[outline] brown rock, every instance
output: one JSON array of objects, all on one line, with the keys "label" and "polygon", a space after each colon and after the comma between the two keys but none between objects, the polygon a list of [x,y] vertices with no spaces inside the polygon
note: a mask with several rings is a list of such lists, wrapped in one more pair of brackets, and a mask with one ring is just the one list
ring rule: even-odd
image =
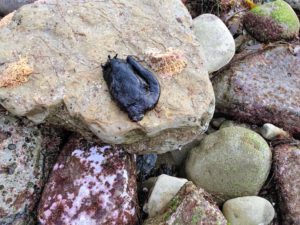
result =
[{"label": "brown rock", "polygon": [[256,124],[271,123],[288,131],[295,135],[300,135],[300,118],[299,114],[300,110],[300,54],[293,54],[292,49],[285,45],[267,48],[264,51],[253,54],[232,63],[230,67],[221,72],[214,78],[213,82],[216,98],[216,111],[231,115],[234,118],[242,121]]},{"label": "brown rock", "polygon": [[208,194],[202,189],[197,187],[191,182],[187,182],[180,190],[174,198],[170,202],[166,210],[162,212],[162,214],[155,217],[149,219],[144,222],[144,225],[164,225],[166,224],[171,225],[175,224],[198,225],[213,225],[217,224],[222,225],[226,225],[227,221],[219,209]]},{"label": "brown rock", "polygon": [[93,225],[100,224],[107,225],[114,224],[118,225],[135,224],[137,221],[137,216],[136,181],[135,170],[132,157],[126,153],[121,149],[112,148],[111,146],[100,146],[86,141],[77,137],[73,137],[61,153],[57,162],[54,167],[48,183],[46,184],[38,210],[39,221],[43,224],[49,225],[68,224]]},{"label": "brown rock", "polygon": [[285,144],[279,145],[275,147],[274,152],[274,156],[275,174],[276,184],[278,192],[282,217],[282,221],[284,225],[296,225],[300,224],[300,168],[300,144],[298,141],[295,145]]},{"label": "brown rock", "polygon": [[[14,114],[26,117],[37,123],[46,122],[62,126],[68,129],[77,131],[89,138],[92,133],[106,143],[134,145],[128,151],[141,153],[152,152],[161,153],[177,149],[195,139],[206,130],[214,110],[214,96],[211,84],[201,56],[201,49],[190,28],[192,20],[187,10],[179,0],[159,1],[138,0],[124,1],[119,0],[113,1],[41,0],[31,4],[25,5],[0,23],[0,78],[3,84],[0,90],[0,104]],[[135,55],[147,69],[151,68],[147,63],[150,53],[157,52],[163,54],[168,53],[170,49],[180,53],[187,62],[173,77],[166,77],[156,74],[161,86],[161,93],[159,101],[154,110],[148,111],[142,121],[137,123],[130,120],[125,112],[121,111],[110,95],[101,70],[101,63],[106,63],[108,55],[114,55],[118,53],[119,58],[124,58],[128,55]],[[19,62],[23,62],[22,67],[17,66]]]}]

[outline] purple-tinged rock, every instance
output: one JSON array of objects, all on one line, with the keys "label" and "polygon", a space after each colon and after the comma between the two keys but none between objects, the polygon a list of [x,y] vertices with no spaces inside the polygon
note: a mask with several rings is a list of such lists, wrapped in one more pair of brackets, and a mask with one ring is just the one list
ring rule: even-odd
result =
[{"label": "purple-tinged rock", "polygon": [[284,45],[278,45],[280,46],[267,48],[265,50],[233,62],[230,67],[219,73],[213,80],[216,99],[216,111],[230,115],[235,119],[250,123],[258,124],[271,123],[291,133],[296,136],[300,135],[300,54],[294,54],[290,46]]},{"label": "purple-tinged rock", "polygon": [[135,224],[137,220],[136,176],[133,158],[121,149],[114,148],[110,146],[101,146],[91,143],[79,138],[73,137],[62,151],[54,167],[49,180],[45,187],[39,207],[39,220],[41,224],[52,225],[61,224],[88,225],[94,225],[98,224],[107,225],[118,225]]},{"label": "purple-tinged rock", "polygon": [[299,142],[294,145],[286,144],[279,145],[275,147],[274,152],[275,178],[279,197],[281,213],[282,217],[282,223],[285,225],[296,225],[300,224],[300,144]]}]

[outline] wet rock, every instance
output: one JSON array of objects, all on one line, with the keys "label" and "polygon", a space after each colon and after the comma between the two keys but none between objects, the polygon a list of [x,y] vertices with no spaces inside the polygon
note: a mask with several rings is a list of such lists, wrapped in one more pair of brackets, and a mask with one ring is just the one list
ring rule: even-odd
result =
[{"label": "wet rock", "polygon": [[269,140],[273,140],[277,138],[288,138],[289,136],[289,134],[282,129],[273,125],[274,124],[266,123],[259,129],[260,133],[265,139]]},{"label": "wet rock", "polygon": [[[37,123],[46,122],[59,125],[71,130],[75,130],[86,136],[90,137],[92,133],[105,142],[113,144],[128,144],[126,150],[135,153],[161,153],[177,149],[193,140],[206,130],[214,110],[214,94],[208,75],[200,55],[200,47],[191,30],[192,20],[188,12],[181,1],[175,0],[161,2],[144,0],[122,1],[81,1],[71,0],[61,1],[47,0],[24,6],[13,14],[5,23],[0,25],[0,80],[5,84],[5,79],[11,82],[11,86],[0,87],[0,103],[11,112],[19,116],[25,116]],[[161,93],[159,101],[155,108],[146,114],[141,122],[131,122],[126,113],[121,110],[111,98],[100,67],[101,63],[105,63],[109,54],[114,56],[117,52],[120,58],[124,58],[128,55],[135,55],[147,69],[152,69],[147,64],[151,51],[163,53],[167,52],[169,48],[180,53],[187,63],[186,67],[180,73],[168,78],[156,73],[161,87]]]},{"label": "wet rock", "polygon": [[156,182],[151,193],[147,204],[144,208],[149,215],[149,217],[153,217],[160,213],[166,207],[169,202],[177,193],[180,189],[187,181],[186,179],[174,177],[162,174],[158,177]]},{"label": "wet rock", "polygon": [[232,198],[258,194],[269,173],[271,162],[271,152],[269,147],[265,140],[258,134],[250,130],[240,127],[227,127],[205,137],[199,145],[191,150],[186,161],[186,171],[187,177],[195,183],[198,187],[202,187],[207,191],[215,196],[219,203]]},{"label": "wet rock", "polygon": [[140,180],[144,180],[149,176],[151,171],[155,168],[156,161],[157,159],[157,155],[155,154],[146,154],[144,155],[138,155],[137,158],[137,163],[136,161],[137,168],[137,172],[139,179]]},{"label": "wet rock", "polygon": [[261,52],[247,56],[231,64],[229,68],[221,72],[214,78],[213,82],[216,98],[216,111],[230,115],[235,119],[250,123],[258,124],[271,123],[295,135],[300,135],[300,119],[299,115],[300,107],[300,55],[292,54],[290,49],[285,45],[278,45],[280,46],[268,48]]},{"label": "wet rock", "polygon": [[293,144],[284,144],[276,146],[274,150],[274,160],[275,176],[276,184],[280,202],[280,206],[282,217],[282,224],[285,225],[296,224],[300,224],[300,197],[299,193],[300,187],[300,173],[299,175],[300,167],[300,142],[296,142]]},{"label": "wet rock", "polygon": [[282,0],[277,0],[272,2],[266,3],[262,5],[259,5],[250,10],[244,17],[244,25],[248,32],[252,35],[259,41],[264,42],[277,41],[283,39],[291,39],[297,37],[299,32],[300,25],[299,20],[296,14],[290,6],[290,5]]},{"label": "wet rock", "polygon": [[216,16],[212,14],[203,14],[193,20],[193,29],[198,41],[200,42],[203,51],[203,55],[205,62],[207,68],[209,73],[219,70],[222,67],[229,63],[234,55],[235,51],[235,43],[233,38],[230,32],[224,23]]},{"label": "wet rock", "polygon": [[227,224],[226,220],[219,209],[212,200],[210,196],[202,189],[197,187],[191,182],[187,182],[180,190],[177,194],[169,203],[167,207],[161,214],[147,220],[142,224],[147,225],[157,225],[170,224],[168,225],[183,224],[189,225],[196,224],[216,224],[225,225]]},{"label": "wet rock", "polygon": [[57,162],[54,166],[52,173],[48,182],[45,187],[40,204],[39,203],[38,215],[40,223],[49,225],[54,224],[87,224],[91,225],[98,224],[135,224],[137,220],[136,182],[135,170],[132,157],[126,153],[121,149],[113,148],[107,145],[101,146],[89,142],[77,137],[73,137],[62,151]]},{"label": "wet rock", "polygon": [[[55,152],[59,151],[60,139],[52,128],[44,128],[40,130],[27,120],[23,119],[19,119],[10,115],[0,106],[0,194],[0,225],[17,224],[30,224],[36,219],[32,216],[34,213],[34,209],[40,197],[41,191],[49,172],[51,164],[50,158],[55,156]],[[47,133],[51,133],[53,136],[43,136]],[[49,141],[52,145],[46,145]]]},{"label": "wet rock", "polygon": [[229,200],[224,203],[222,211],[227,220],[230,225],[257,225],[259,224],[264,225],[268,225],[273,220],[275,212],[273,207],[270,202],[261,197],[253,196],[245,196],[247,197],[242,197]]}]

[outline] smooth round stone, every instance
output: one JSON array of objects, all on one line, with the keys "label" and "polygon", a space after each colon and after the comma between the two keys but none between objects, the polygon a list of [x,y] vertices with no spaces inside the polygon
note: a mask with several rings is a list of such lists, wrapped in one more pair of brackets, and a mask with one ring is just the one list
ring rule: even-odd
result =
[{"label": "smooth round stone", "polygon": [[274,209],[271,203],[265,199],[260,197],[254,196],[249,196],[243,197],[233,199],[226,201],[223,207],[223,213],[227,220],[230,225],[267,225],[273,220],[275,213]]},{"label": "smooth round stone", "polygon": [[272,155],[269,147],[265,140],[258,134],[248,129],[235,126],[224,128],[205,137],[198,146],[191,150],[186,161],[186,171],[187,177],[191,180],[198,186],[203,188],[210,193],[217,197],[219,203],[232,198],[244,196],[255,195],[259,192],[269,173]]},{"label": "smooth round stone", "polygon": [[225,24],[216,16],[212,14],[203,14],[193,20],[194,32],[197,39],[200,43],[203,50],[203,54],[207,69],[209,73],[216,71],[227,64],[231,60],[235,53],[235,43],[233,38],[230,32],[227,28]]}]

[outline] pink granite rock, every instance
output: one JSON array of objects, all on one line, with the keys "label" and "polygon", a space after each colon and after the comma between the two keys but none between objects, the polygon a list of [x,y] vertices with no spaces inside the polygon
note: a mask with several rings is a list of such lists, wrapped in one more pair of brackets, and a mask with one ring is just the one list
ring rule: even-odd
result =
[{"label": "pink granite rock", "polygon": [[293,145],[288,144],[284,144],[276,146],[274,150],[275,177],[276,181],[276,189],[277,187],[280,202],[280,206],[282,217],[282,224],[287,225],[295,224],[296,225],[300,224],[300,161],[300,143]]},{"label": "pink granite rock", "polygon": [[79,225],[114,224],[118,225],[133,224],[137,223],[137,217],[136,176],[135,169],[132,157],[126,153],[121,149],[117,149],[110,146],[100,146],[75,137],[71,139],[60,155],[57,162],[54,166],[51,176],[44,190],[38,211],[39,220],[42,224],[53,225],[66,224]]}]

